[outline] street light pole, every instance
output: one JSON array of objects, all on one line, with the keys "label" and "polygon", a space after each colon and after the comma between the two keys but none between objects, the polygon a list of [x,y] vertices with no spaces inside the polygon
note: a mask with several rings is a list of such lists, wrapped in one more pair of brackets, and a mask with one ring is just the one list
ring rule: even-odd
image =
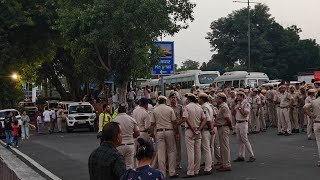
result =
[{"label": "street light pole", "polygon": [[247,0],[247,2],[243,1],[234,1],[232,2],[239,3],[245,3],[247,4],[248,16],[248,29],[247,33],[248,39],[248,60],[247,64],[248,62],[247,69],[249,73],[251,69],[251,20],[250,16],[251,18],[250,13],[250,3],[259,3],[257,2],[250,2],[250,0]]}]

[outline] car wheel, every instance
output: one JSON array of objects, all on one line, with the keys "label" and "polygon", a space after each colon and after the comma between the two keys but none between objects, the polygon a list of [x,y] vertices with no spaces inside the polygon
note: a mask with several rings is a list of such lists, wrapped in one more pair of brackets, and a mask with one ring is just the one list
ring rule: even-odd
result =
[{"label": "car wheel", "polygon": [[69,126],[67,126],[66,129],[68,133],[69,133],[73,132],[73,128],[72,128]]}]

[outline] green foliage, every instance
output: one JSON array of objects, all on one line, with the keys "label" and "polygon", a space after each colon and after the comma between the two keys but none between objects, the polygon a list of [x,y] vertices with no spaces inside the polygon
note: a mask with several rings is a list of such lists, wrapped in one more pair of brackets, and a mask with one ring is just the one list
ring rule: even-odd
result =
[{"label": "green foliage", "polygon": [[199,64],[200,66],[199,62],[188,59],[189,60],[187,60],[183,62],[182,61],[182,65],[181,68],[177,69],[177,71],[184,71],[191,70],[195,70],[199,69]]},{"label": "green foliage", "polygon": [[[269,13],[269,8],[265,5],[258,4],[250,11],[251,19],[251,70],[264,72],[268,74],[270,78],[276,78],[291,79],[299,72],[303,72],[310,68],[316,67],[320,65],[319,46],[314,40],[301,40],[299,34],[302,30],[294,25],[285,29],[273,19]],[[206,64],[201,67],[201,69],[210,70],[230,71],[233,70],[247,70],[247,64],[248,55],[247,44],[247,9],[245,8],[234,12],[225,17],[219,19],[211,23],[211,32],[209,32],[207,37],[214,53],[211,60]]]}]

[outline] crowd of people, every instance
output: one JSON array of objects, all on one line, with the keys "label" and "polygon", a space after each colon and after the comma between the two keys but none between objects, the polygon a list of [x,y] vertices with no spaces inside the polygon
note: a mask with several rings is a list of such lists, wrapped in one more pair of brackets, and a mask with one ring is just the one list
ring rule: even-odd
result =
[{"label": "crowd of people", "polygon": [[[139,100],[134,101],[134,111],[129,115],[125,104],[119,106],[117,115],[112,117],[109,113],[110,106],[104,106],[104,115],[100,115],[99,122],[99,132],[102,138],[101,146],[91,154],[89,161],[90,179],[100,179],[102,173],[107,173],[111,179],[127,179],[129,173],[142,177],[139,164],[141,160],[138,155],[141,148],[141,139],[154,145],[155,152],[154,157],[148,156],[150,160],[144,164],[159,170],[163,178],[167,177],[174,178],[180,177],[175,171],[181,168],[181,138],[184,131],[188,163],[187,174],[184,178],[190,178],[201,175],[211,175],[215,167],[220,172],[231,171],[231,162],[240,162],[245,161],[245,152],[250,153],[247,162],[255,162],[256,158],[248,136],[250,134],[264,133],[269,127],[277,128],[279,136],[290,136],[294,133],[307,132],[307,139],[311,140],[311,135],[314,130],[320,156],[320,82],[318,81],[313,84],[304,85],[298,84],[291,86],[289,84],[256,88],[238,88],[228,87],[221,89],[211,87],[201,90],[194,86],[190,92],[182,96],[182,91],[178,88],[171,91],[168,97],[159,96],[154,107],[150,104],[150,99],[143,97]],[[230,157],[230,149],[229,138],[230,134],[235,134],[239,145],[238,157],[232,161]],[[117,153],[118,159],[106,159],[107,163],[100,160],[109,153]],[[110,135],[110,121],[115,126],[121,128],[117,134]],[[119,168],[118,171],[102,172],[96,169],[113,169],[110,167]],[[200,164],[202,159],[204,163]],[[203,165],[203,171],[200,170]],[[106,151],[105,155],[102,151]],[[320,160],[318,166],[320,167]]]}]

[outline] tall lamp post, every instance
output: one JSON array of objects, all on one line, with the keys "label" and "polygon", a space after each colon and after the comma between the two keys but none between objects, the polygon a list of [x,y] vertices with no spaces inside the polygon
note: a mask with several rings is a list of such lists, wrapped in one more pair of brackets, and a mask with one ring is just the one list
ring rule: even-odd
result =
[{"label": "tall lamp post", "polygon": [[251,25],[250,10],[250,4],[254,3],[255,4],[259,2],[252,2],[249,0],[246,1],[234,1],[232,2],[239,3],[243,3],[247,4],[248,16],[248,36],[247,34],[248,38],[248,64],[247,69],[248,67],[248,72],[250,72],[251,68]]}]

